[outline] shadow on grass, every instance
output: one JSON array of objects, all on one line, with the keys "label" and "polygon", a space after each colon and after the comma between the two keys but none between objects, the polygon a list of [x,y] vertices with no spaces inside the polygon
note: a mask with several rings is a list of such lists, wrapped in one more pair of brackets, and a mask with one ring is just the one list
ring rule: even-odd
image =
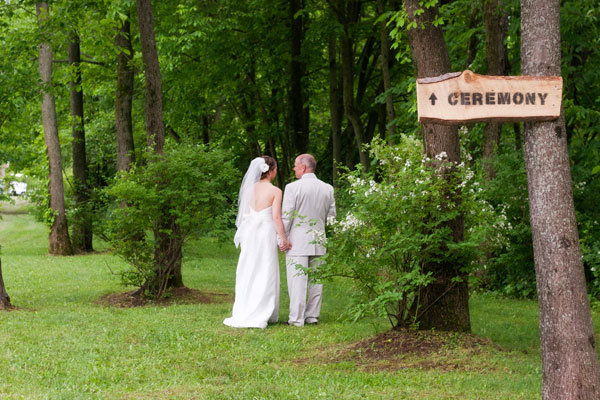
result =
[{"label": "shadow on grass", "polygon": [[25,214],[29,213],[29,209],[30,205],[26,199],[12,196],[10,201],[4,201],[0,202],[0,214],[14,215],[21,214]]}]

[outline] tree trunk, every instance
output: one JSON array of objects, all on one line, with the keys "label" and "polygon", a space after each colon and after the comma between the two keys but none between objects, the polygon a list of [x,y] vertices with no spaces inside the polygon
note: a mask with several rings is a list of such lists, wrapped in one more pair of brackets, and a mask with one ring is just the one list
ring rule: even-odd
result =
[{"label": "tree trunk", "polygon": [[[432,329],[462,331],[470,331],[470,320],[468,304],[468,289],[466,277],[461,271],[462,265],[456,265],[444,262],[428,265],[427,270],[432,272],[435,280],[424,289],[422,300],[422,313],[419,318],[419,329]],[[415,11],[421,9],[419,0],[404,0],[404,6],[410,20],[416,20],[418,28],[424,25],[424,29],[417,28],[408,30],[409,43],[416,66],[418,78],[433,77],[450,72],[451,68],[449,57],[441,27],[435,27],[432,22],[438,13],[437,7],[428,8],[419,16],[414,15]],[[460,163],[460,151],[457,127],[434,124],[422,124],[425,152],[431,158],[442,152],[446,152],[450,161]],[[464,218],[460,216],[449,223],[455,241],[463,241],[464,231]],[[462,278],[460,282],[452,282],[455,277]]]},{"label": "tree trunk", "polygon": [[[161,80],[158,56],[155,39],[151,0],[137,0],[138,23],[140,32],[140,39],[145,72],[146,94],[145,120],[148,147],[153,149],[156,154],[163,154],[165,138],[165,129],[163,121]],[[164,276],[165,270],[168,275],[167,280],[167,287],[184,287],[181,273],[182,241],[174,239],[180,229],[174,222],[175,217],[168,214],[168,210],[164,210],[163,214],[156,217],[156,226],[153,232],[156,238],[155,261],[159,276]],[[161,286],[158,296],[162,295],[163,291]],[[165,231],[172,231],[171,238]]]},{"label": "tree trunk", "polygon": [[339,85],[337,61],[336,36],[330,33],[328,49],[329,59],[329,101],[331,125],[332,147],[333,158],[332,173],[332,182],[336,185],[338,178],[338,165],[341,161],[341,121],[343,113],[343,107],[341,99],[341,91]]},{"label": "tree trunk", "polygon": [[[530,215],[540,314],[539,320],[542,360],[542,396],[543,400],[558,399],[571,399],[590,400],[600,398],[600,372],[592,322],[587,293],[574,208],[564,115],[555,121],[525,123],[523,147],[528,180]],[[540,76],[561,75],[560,10],[560,2],[556,0],[521,0],[521,40],[522,74]]]},{"label": "tree trunk", "polygon": [[[502,8],[501,0],[487,0],[485,8],[486,57],[488,70],[488,75],[502,76],[507,74],[507,53],[504,41],[507,33],[508,25],[508,18],[506,13]],[[486,179],[493,179],[495,176],[495,171],[493,165],[493,161],[495,150],[499,141],[502,125],[501,123],[491,122],[487,122],[484,128],[484,133],[482,154],[482,158]]]},{"label": "tree trunk", "polygon": [[133,50],[131,40],[130,22],[128,13],[127,18],[118,29],[115,39],[115,44],[120,50],[118,55],[117,76],[117,82],[115,108],[115,121],[117,145],[117,166],[119,171],[128,171],[133,163],[135,163],[135,158],[132,123],[132,103],[134,87],[134,70],[131,62],[133,55]]},{"label": "tree trunk", "polygon": [[46,24],[49,16],[48,2],[37,2],[36,7],[42,41],[39,47],[39,70],[42,83],[42,115],[45,143],[47,147],[47,154],[49,162],[49,185],[50,207],[55,214],[49,237],[49,253],[56,255],[69,255],[73,253],[69,236],[65,207],[61,152],[59,140],[55,104],[52,86],[52,69],[53,53],[49,43],[44,38],[48,36]]},{"label": "tree trunk", "polygon": [[[395,133],[395,128],[393,124],[395,117],[395,113],[393,104],[393,100],[391,92],[391,81],[389,63],[390,65],[390,43],[389,32],[387,26],[387,19],[384,19],[381,23],[381,60],[382,78],[384,89],[386,93],[386,101],[385,105],[386,113],[386,127],[387,133],[386,137],[388,144],[390,144]],[[383,0],[377,0],[379,14],[383,14],[385,11],[383,3]]]},{"label": "tree trunk", "polygon": [[5,285],[3,279],[1,263],[1,259],[0,261],[0,310],[4,310],[11,309],[12,307],[10,300],[10,298],[5,288]]},{"label": "tree trunk", "polygon": [[70,93],[70,104],[72,120],[72,134],[73,140],[72,144],[74,188],[76,207],[78,211],[73,221],[72,232],[72,244],[74,252],[93,252],[92,239],[92,229],[91,212],[88,207],[89,197],[89,190],[87,182],[88,170],[86,156],[82,83],[82,78],[80,66],[80,41],[77,32],[71,32],[69,43],[68,59],[71,70]]},{"label": "tree trunk", "polygon": [[366,153],[363,148],[364,140],[364,128],[357,108],[354,99],[354,60],[353,41],[351,35],[351,25],[357,22],[359,14],[360,3],[355,0],[351,0],[344,4],[346,2],[338,0],[339,10],[343,10],[344,14],[341,18],[344,28],[341,41],[343,92],[343,103],[344,111],[353,128],[355,140],[363,170],[368,170],[369,166],[369,161]]},{"label": "tree trunk", "polygon": [[289,95],[290,109],[290,117],[292,136],[296,152],[303,153],[307,151],[309,139],[308,118],[308,107],[304,107],[307,103],[306,94],[304,90],[302,81],[306,71],[306,65],[302,58],[302,43],[304,39],[304,18],[300,12],[303,8],[303,4],[302,0],[289,0],[291,40],[290,83]]},{"label": "tree trunk", "polygon": [[162,89],[160,70],[155,38],[151,0],[136,0],[138,16],[138,22],[140,34],[140,39],[145,75],[145,122],[148,147],[153,149],[157,154],[162,154],[164,149],[165,133],[165,129],[163,120]]}]

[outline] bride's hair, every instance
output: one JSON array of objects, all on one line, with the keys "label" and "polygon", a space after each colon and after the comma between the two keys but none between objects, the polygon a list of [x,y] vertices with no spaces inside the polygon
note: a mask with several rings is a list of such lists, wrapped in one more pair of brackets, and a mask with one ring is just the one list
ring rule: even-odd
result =
[{"label": "bride's hair", "polygon": [[265,172],[262,173],[260,179],[264,179],[267,175],[270,172],[275,168],[277,167],[277,163],[275,159],[269,156],[266,155],[261,157],[265,160],[265,162],[269,167],[269,169]]}]

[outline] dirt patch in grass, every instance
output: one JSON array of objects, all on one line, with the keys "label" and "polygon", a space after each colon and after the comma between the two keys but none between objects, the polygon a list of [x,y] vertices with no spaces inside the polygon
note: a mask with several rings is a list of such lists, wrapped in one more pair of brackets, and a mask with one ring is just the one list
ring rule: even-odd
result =
[{"label": "dirt patch in grass", "polygon": [[485,356],[501,349],[490,340],[470,334],[446,332],[401,330],[384,332],[347,345],[326,349],[322,349],[316,357],[294,360],[299,364],[308,364],[316,362],[334,364],[351,362],[359,369],[370,372],[379,371],[397,371],[403,369],[433,369],[445,371],[461,370],[459,371],[488,372],[498,368]]},{"label": "dirt patch in grass", "polygon": [[101,305],[124,308],[138,307],[155,305],[162,306],[176,304],[209,304],[229,302],[232,301],[232,295],[226,293],[216,292],[202,291],[195,289],[185,287],[181,288],[174,288],[160,300],[150,299],[140,295],[136,295],[136,291],[130,291],[122,293],[113,293],[104,295],[96,302]]}]

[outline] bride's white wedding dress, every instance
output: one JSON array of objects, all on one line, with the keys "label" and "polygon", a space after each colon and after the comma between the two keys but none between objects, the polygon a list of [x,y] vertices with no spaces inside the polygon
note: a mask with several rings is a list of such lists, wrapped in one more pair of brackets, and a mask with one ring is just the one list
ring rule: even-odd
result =
[{"label": "bride's white wedding dress", "polygon": [[257,212],[250,208],[248,213],[244,215],[237,232],[235,241],[240,244],[241,249],[236,272],[235,299],[231,317],[224,320],[225,325],[238,328],[265,328],[268,322],[276,322],[278,318],[280,283],[277,236],[272,215],[272,206]]}]

